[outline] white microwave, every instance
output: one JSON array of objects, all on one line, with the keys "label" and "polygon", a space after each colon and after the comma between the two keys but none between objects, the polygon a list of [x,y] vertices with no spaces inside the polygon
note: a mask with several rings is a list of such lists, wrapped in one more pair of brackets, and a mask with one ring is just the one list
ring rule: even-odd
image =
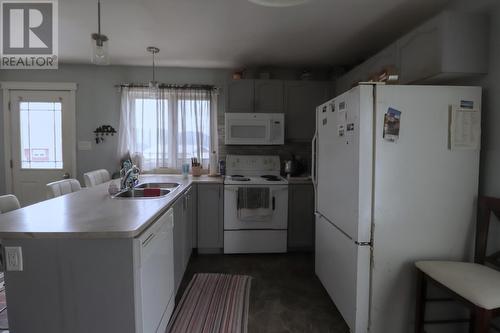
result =
[{"label": "white microwave", "polygon": [[284,113],[225,113],[225,145],[280,145],[284,144],[284,134],[285,130],[284,123]]}]

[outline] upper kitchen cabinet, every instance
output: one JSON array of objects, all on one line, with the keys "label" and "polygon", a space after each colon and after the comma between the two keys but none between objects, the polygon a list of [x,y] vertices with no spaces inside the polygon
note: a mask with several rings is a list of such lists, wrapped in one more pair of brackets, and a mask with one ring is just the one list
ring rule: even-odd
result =
[{"label": "upper kitchen cabinet", "polygon": [[464,14],[453,12],[444,12],[415,29],[404,37],[398,40],[398,50],[400,61],[400,82],[404,84],[417,82],[424,83],[442,82],[448,79],[453,79],[467,76],[488,73],[488,20],[482,15]]},{"label": "upper kitchen cabinet", "polygon": [[279,80],[233,80],[228,83],[226,112],[235,113],[249,113],[253,112],[268,113],[283,113],[283,81]]},{"label": "upper kitchen cabinet", "polygon": [[235,113],[247,113],[254,112],[254,80],[232,80],[227,84],[226,108],[226,112]]},{"label": "upper kitchen cabinet", "polygon": [[394,68],[399,74],[399,84],[445,84],[454,80],[487,73],[488,69],[488,18],[481,14],[465,14],[454,12],[444,12],[416,28],[338,79],[336,83],[336,94],[338,95],[348,90],[362,81],[369,81],[371,76],[378,74],[389,68]]},{"label": "upper kitchen cabinet", "polygon": [[324,82],[302,81],[286,81],[284,85],[285,91],[285,115],[286,139],[290,141],[305,142],[311,141],[314,135],[315,127],[315,113],[316,107],[331,98],[333,94],[333,88],[332,84]]},{"label": "upper kitchen cabinet", "polygon": [[283,104],[284,100],[283,91],[283,81],[277,80],[254,80],[254,111],[264,113],[283,113]]}]

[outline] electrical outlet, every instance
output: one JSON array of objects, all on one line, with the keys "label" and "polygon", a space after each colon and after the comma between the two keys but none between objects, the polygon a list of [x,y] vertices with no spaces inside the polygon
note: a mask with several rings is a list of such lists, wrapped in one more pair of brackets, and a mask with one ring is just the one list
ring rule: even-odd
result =
[{"label": "electrical outlet", "polygon": [[21,247],[5,247],[4,249],[5,253],[5,257],[6,271],[23,271],[23,264],[22,251]]}]

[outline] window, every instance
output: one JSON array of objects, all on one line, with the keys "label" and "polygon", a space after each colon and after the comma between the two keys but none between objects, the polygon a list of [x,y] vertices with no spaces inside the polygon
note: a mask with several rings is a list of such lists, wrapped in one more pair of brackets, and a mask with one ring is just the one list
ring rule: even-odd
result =
[{"label": "window", "polygon": [[62,110],[60,102],[20,102],[20,125],[21,147],[21,165],[22,169],[63,169],[62,146]]},{"label": "window", "polygon": [[146,89],[130,89],[122,91],[122,109],[120,125],[120,154],[130,153],[141,157],[143,169],[148,170],[159,168],[167,168],[180,169],[183,163],[189,163],[192,158],[197,158],[207,169],[211,150],[217,150],[216,139],[216,111],[214,107],[215,94],[210,91],[203,90],[169,89],[161,90],[155,94]]}]

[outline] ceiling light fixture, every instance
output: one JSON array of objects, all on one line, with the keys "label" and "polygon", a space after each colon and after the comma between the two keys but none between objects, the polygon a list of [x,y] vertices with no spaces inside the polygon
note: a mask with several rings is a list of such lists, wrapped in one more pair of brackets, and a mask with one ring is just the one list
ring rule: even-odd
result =
[{"label": "ceiling light fixture", "polygon": [[100,0],[98,0],[98,33],[91,33],[92,51],[92,56],[91,60],[93,64],[100,65],[109,65],[108,42],[108,37],[101,33],[101,13]]},{"label": "ceiling light fixture", "polygon": [[306,3],[310,1],[311,0],[247,0],[255,4],[268,7],[288,7],[301,5]]},{"label": "ceiling light fixture", "polygon": [[157,89],[159,86],[158,82],[156,81],[155,72],[155,55],[159,53],[160,51],[160,49],[156,47],[152,46],[150,46],[146,48],[147,52],[151,53],[152,55],[152,81],[149,82],[149,87],[152,89]]}]

